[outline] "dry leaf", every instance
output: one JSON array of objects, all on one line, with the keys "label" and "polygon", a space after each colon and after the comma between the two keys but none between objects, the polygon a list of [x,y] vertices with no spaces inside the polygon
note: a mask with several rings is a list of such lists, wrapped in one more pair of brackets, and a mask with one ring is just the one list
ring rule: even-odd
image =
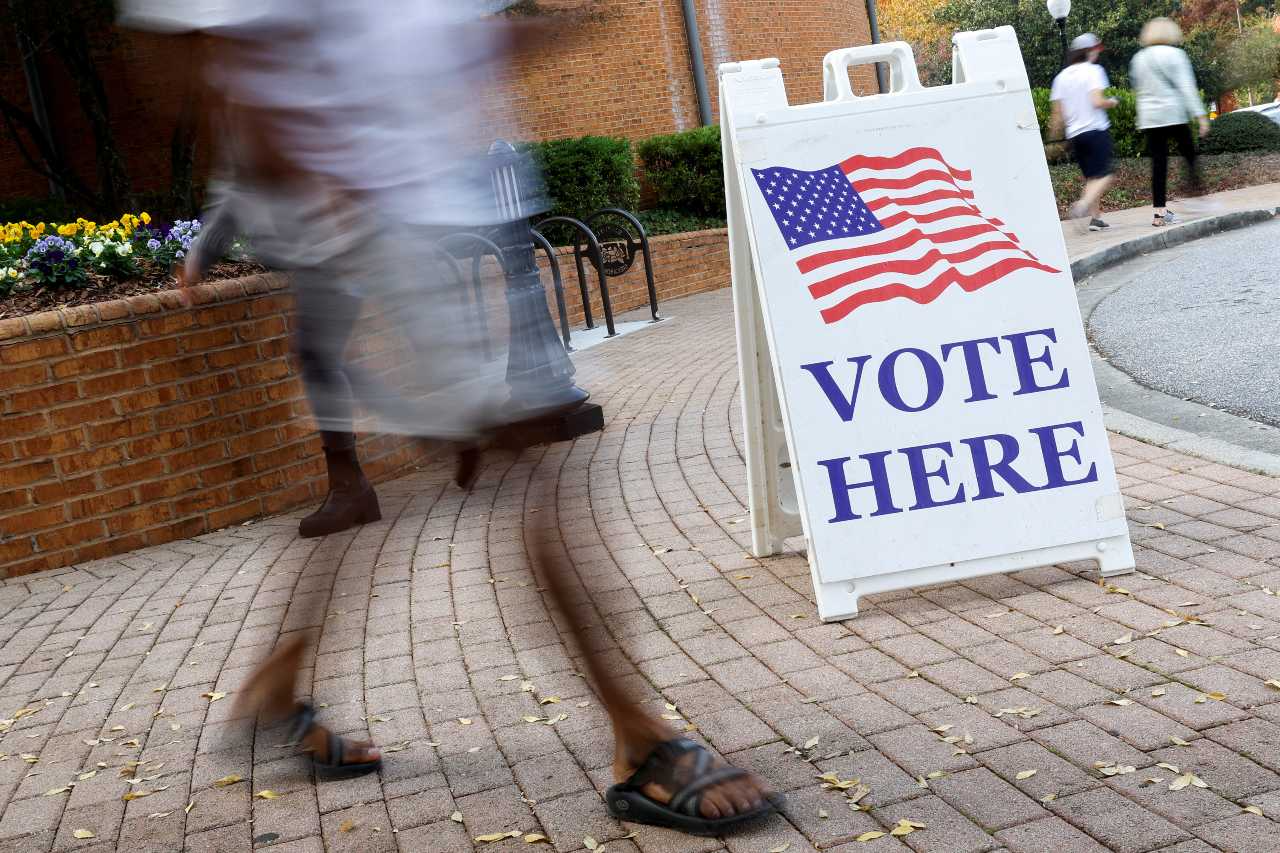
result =
[{"label": "dry leaf", "polygon": [[528,833],[523,836],[524,843],[531,844],[542,842],[546,842],[549,840],[545,835],[538,833]]},{"label": "dry leaf", "polygon": [[1242,811],[1251,813],[1260,816],[1265,816],[1261,808],[1255,805],[1247,805],[1242,807]]},{"label": "dry leaf", "polygon": [[1205,694],[1207,697],[1216,701],[1223,701],[1228,697],[1224,693],[1217,691],[1210,691]]},{"label": "dry leaf", "polygon": [[85,829],[75,829],[72,834],[75,839],[88,839],[96,837],[92,831]]},{"label": "dry leaf", "polygon": [[72,790],[70,786],[65,786],[57,788],[51,789],[44,792],[44,796],[53,796],[71,791]]},{"label": "dry leaf", "polygon": [[184,813],[189,814],[194,806],[194,800],[190,800],[188,804],[184,808]]},{"label": "dry leaf", "polygon": [[905,836],[919,829],[926,828],[924,824],[906,819],[900,819],[894,827],[890,830],[890,834],[894,836]]},{"label": "dry leaf", "polygon": [[1057,796],[1056,793],[1050,793],[1040,798],[1040,802],[1045,803],[1051,802],[1056,799]]},{"label": "dry leaf", "polygon": [[1154,765],[1161,768],[1166,769],[1174,773],[1179,773],[1181,772],[1179,767],[1166,762],[1161,762]]},{"label": "dry leaf", "polygon": [[356,823],[350,819],[346,819],[341,822],[337,830],[342,833],[349,833],[356,827]]},{"label": "dry leaf", "polygon": [[208,698],[212,702],[217,701],[225,697],[228,694],[225,692],[216,691],[212,692],[208,692],[201,694],[201,698]]},{"label": "dry leaf", "polygon": [[275,791],[270,789],[264,789],[264,790],[257,792],[254,796],[258,798],[269,800],[279,799],[281,795]]},{"label": "dry leaf", "polygon": [[1124,645],[1133,642],[1133,635],[1131,631],[1113,641],[1113,645]]},{"label": "dry leaf", "polygon": [[1151,694],[1152,698],[1166,695],[1166,688],[1161,687],[1152,690]]},{"label": "dry leaf", "polygon": [[585,848],[594,851],[599,847],[599,843],[592,836],[587,836],[582,840]]},{"label": "dry leaf", "polygon": [[459,717],[457,719],[460,724],[465,726],[474,724],[472,718]]},{"label": "dry leaf", "polygon": [[500,676],[498,680],[503,682],[516,680],[520,676],[513,674],[507,674],[509,675]]},{"label": "dry leaf", "polygon": [[463,823],[463,814],[459,811],[454,811],[450,816],[451,820],[457,823]]},{"label": "dry leaf", "polygon": [[1178,776],[1167,788],[1171,791],[1179,791],[1191,785],[1193,778],[1193,774],[1187,773]]},{"label": "dry leaf", "polygon": [[145,790],[136,790],[128,792],[122,796],[122,800],[127,802],[133,800],[142,798],[151,795],[153,792]]},{"label": "dry leaf", "polygon": [[550,696],[539,699],[539,705],[543,705],[559,703],[561,701],[560,697],[556,696]]},{"label": "dry leaf", "polygon": [[1187,650],[1180,648],[1175,648],[1175,652],[1178,656],[1183,657],[1189,657],[1189,653]]},{"label": "dry leaf", "polygon": [[815,748],[818,744],[820,740],[820,736],[815,735],[803,744],[802,749],[809,750]]},{"label": "dry leaf", "polygon": [[1109,700],[1107,703],[1123,707],[1133,704],[1133,700],[1125,698]]},{"label": "dry leaf", "polygon": [[1189,746],[1190,744],[1186,741],[1176,736],[1171,736],[1170,741],[1176,746]]},{"label": "dry leaf", "polygon": [[212,784],[216,787],[224,787],[244,781],[242,776],[235,774],[230,774],[217,780]]},{"label": "dry leaf", "polygon": [[1009,681],[1016,681],[1031,677],[1030,676],[1030,673],[1023,672],[1019,672],[1010,677]]},{"label": "dry leaf", "polygon": [[521,718],[527,723],[535,723],[542,722],[546,719],[543,717],[530,715],[526,715]]},{"label": "dry leaf", "polygon": [[785,842],[772,848],[767,853],[786,853],[790,848],[790,842]]},{"label": "dry leaf", "polygon": [[1265,686],[1280,690],[1280,679],[1272,679],[1264,682]]},{"label": "dry leaf", "polygon": [[483,834],[475,837],[474,841],[481,843],[490,843],[500,841],[509,838],[521,837],[521,830],[512,830],[507,832],[503,832]]},{"label": "dry leaf", "polygon": [[410,741],[404,741],[397,744],[394,744],[386,747],[381,750],[384,754],[397,752],[406,750],[410,746]]},{"label": "dry leaf", "polygon": [[1052,634],[1057,635],[1064,633],[1065,629],[1062,625],[1058,625],[1053,629]]},{"label": "dry leaf", "polygon": [[155,812],[148,815],[148,819],[160,819],[169,816],[173,812]]},{"label": "dry leaf", "polygon": [[883,837],[885,833],[881,831],[876,831],[871,831],[865,832],[855,838],[857,842],[866,842]]},{"label": "dry leaf", "polygon": [[819,819],[829,819],[829,813],[824,809],[819,808],[818,815]]},{"label": "dry leaf", "polygon": [[1021,771],[1016,774],[1016,780],[1022,780],[1030,778],[1038,772],[1036,769],[1031,769],[1027,770]]}]

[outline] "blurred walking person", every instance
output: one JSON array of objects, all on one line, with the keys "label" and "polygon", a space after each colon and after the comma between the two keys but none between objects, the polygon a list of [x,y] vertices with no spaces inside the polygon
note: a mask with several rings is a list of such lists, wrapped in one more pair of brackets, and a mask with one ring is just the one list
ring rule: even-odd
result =
[{"label": "blurred walking person", "polygon": [[[478,105],[484,100],[488,67],[500,64],[516,51],[563,34],[561,21],[484,19],[476,5],[445,0],[195,0],[125,0],[141,24],[209,34],[212,50],[205,76],[223,106],[224,164],[203,246],[194,251],[180,281],[189,287],[233,233],[246,231],[255,251],[293,275],[297,356],[330,463],[331,495],[303,535],[321,535],[376,518],[377,502],[354,461],[354,407],[373,414],[379,431],[449,440],[468,447],[458,478],[466,481],[479,463],[474,447],[503,424],[580,401],[575,389],[548,388],[521,403],[520,414],[498,415],[492,397],[512,376],[488,369],[459,295],[459,282],[446,276],[433,242],[457,228],[478,229],[505,225],[484,161],[468,154],[480,144]],[[607,808],[618,817],[706,835],[715,835],[771,813],[781,802],[756,775],[730,766],[643,707],[583,641],[583,615],[559,558],[534,530],[526,536],[533,559],[582,656],[613,726],[615,783],[606,794]],[[298,698],[298,682],[313,629],[324,625],[324,614],[304,603],[287,615],[296,626],[237,691],[237,711],[270,722],[286,721],[318,770],[346,775],[376,771],[383,760],[373,743],[343,738],[318,722],[313,704]],[[379,306],[378,344],[393,335],[407,340],[398,388],[360,368],[348,352],[358,317],[366,305]],[[545,0],[546,7],[575,9],[583,0]],[[528,198],[525,214],[543,209]]]},{"label": "blurred walking person", "polygon": [[1050,96],[1052,105],[1050,136],[1054,138],[1064,132],[1073,156],[1085,179],[1085,187],[1081,198],[1070,207],[1068,217],[1074,221],[1089,217],[1087,226],[1089,231],[1099,231],[1110,227],[1101,217],[1101,198],[1111,184],[1113,148],[1107,111],[1117,105],[1117,101],[1104,95],[1109,83],[1105,70],[1096,62],[1103,49],[1100,39],[1092,33],[1085,33],[1075,38],[1071,43],[1066,67],[1053,79]]},{"label": "blurred walking person", "polygon": [[1188,123],[1195,119],[1201,139],[1209,133],[1210,125],[1198,91],[1191,63],[1185,52],[1178,47],[1184,39],[1178,24],[1170,18],[1159,17],[1146,22],[1138,38],[1143,47],[1131,60],[1130,77],[1137,103],[1137,126],[1145,135],[1147,151],[1152,163],[1153,226],[1161,227],[1178,221],[1178,217],[1167,207],[1167,184],[1169,147],[1171,141],[1186,162],[1189,182],[1193,194],[1198,194],[1201,184],[1196,159],[1196,146]]}]

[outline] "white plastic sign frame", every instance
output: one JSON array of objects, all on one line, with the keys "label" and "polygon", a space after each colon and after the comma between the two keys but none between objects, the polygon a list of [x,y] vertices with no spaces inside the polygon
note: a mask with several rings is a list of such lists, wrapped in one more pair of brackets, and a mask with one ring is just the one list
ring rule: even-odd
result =
[{"label": "white plastic sign frame", "polygon": [[[824,59],[824,102],[791,106],[777,59],[723,64],[719,74],[732,281],[745,429],[752,550],[759,557],[780,552],[788,538],[804,533],[820,617],[826,622],[851,617],[860,596],[1070,561],[1094,560],[1105,577],[1133,571],[1133,554],[1027,78],[1012,27],[955,35],[952,85],[921,87],[909,44],[887,43],[834,51]],[[890,65],[890,92],[858,97],[851,89],[848,67],[877,62]]]}]

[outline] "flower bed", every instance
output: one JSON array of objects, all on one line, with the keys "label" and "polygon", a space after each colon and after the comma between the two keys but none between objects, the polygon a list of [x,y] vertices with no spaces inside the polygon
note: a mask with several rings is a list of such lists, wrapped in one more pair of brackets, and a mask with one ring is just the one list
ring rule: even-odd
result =
[{"label": "flower bed", "polygon": [[[0,319],[31,314],[44,310],[69,307],[158,292],[176,285],[170,267],[182,260],[201,228],[200,220],[180,220],[170,224],[154,222],[146,211],[101,225],[82,218],[68,224],[15,222],[0,225]],[[248,259],[222,260],[210,270],[205,279],[213,281],[235,278],[265,271],[261,265]]]}]

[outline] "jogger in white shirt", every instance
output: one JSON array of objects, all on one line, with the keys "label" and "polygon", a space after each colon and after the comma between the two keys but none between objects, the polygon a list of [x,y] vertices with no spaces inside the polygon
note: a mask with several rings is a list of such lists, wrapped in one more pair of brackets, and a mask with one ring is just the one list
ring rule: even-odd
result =
[{"label": "jogger in white shirt", "polygon": [[1051,137],[1063,131],[1086,181],[1084,194],[1070,209],[1069,218],[1076,220],[1089,216],[1088,228],[1092,231],[1102,230],[1110,226],[1100,218],[1100,199],[1111,183],[1112,143],[1106,111],[1116,106],[1117,101],[1103,95],[1109,83],[1106,73],[1096,61],[1103,48],[1101,41],[1093,33],[1086,33],[1072,40],[1067,66],[1054,78],[1051,90],[1052,113],[1051,122]]}]

